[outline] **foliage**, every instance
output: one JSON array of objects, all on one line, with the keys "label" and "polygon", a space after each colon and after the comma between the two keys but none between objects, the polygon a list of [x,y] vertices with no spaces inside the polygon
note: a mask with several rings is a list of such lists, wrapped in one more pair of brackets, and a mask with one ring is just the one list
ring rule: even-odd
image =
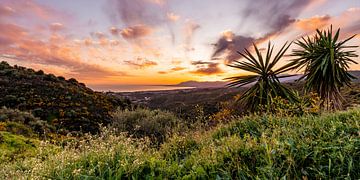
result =
[{"label": "foliage", "polygon": [[360,133],[359,121],[360,117],[360,108],[357,109],[318,116],[286,117],[276,117],[271,115],[249,116],[241,119],[234,117],[231,123],[203,133],[194,132],[183,136],[175,136],[170,139],[159,148],[152,148],[147,141],[141,141],[129,138],[123,134],[115,135],[108,129],[104,129],[100,135],[93,136],[89,135],[75,144],[70,144],[54,155],[45,157],[41,152],[47,152],[44,148],[38,153],[40,157],[27,159],[21,162],[21,166],[15,163],[5,164],[0,168],[0,177],[22,179],[137,179],[281,179],[355,179],[360,176],[360,141],[359,137]]},{"label": "foliage", "polygon": [[182,120],[177,117],[171,113],[159,110],[136,109],[132,111],[128,110],[123,111],[119,110],[115,111],[112,116],[112,122],[111,127],[115,129],[120,132],[127,132],[134,137],[138,138],[142,138],[147,137],[153,140],[151,141],[159,144],[163,142],[166,138],[168,136],[172,134],[181,130],[184,131],[185,126]]},{"label": "foliage", "polygon": [[348,48],[354,48],[358,46],[348,46],[344,44],[356,36],[354,35],[342,41],[339,41],[340,30],[339,28],[333,37],[332,26],[326,31],[321,31],[317,29],[317,34],[312,37],[303,38],[295,43],[301,48],[293,51],[292,55],[298,57],[289,64],[294,64],[296,68],[300,69],[305,68],[305,72],[303,78],[306,78],[305,89],[308,91],[313,91],[317,93],[323,101],[321,106],[325,106],[329,109],[340,109],[342,105],[342,98],[339,89],[345,85],[349,86],[351,81],[354,77],[347,71],[351,63],[357,64],[354,60],[350,59],[358,56],[354,50],[348,50]]},{"label": "foliage", "polygon": [[41,70],[36,72],[32,69],[28,69],[20,66],[11,66],[5,62],[0,62],[0,98],[0,107],[5,106],[9,108],[16,109],[23,111],[30,111],[37,117],[51,125],[56,127],[58,133],[65,134],[73,132],[90,132],[94,133],[98,131],[99,127],[98,123],[107,124],[111,121],[111,112],[118,107],[123,108],[129,107],[130,101],[120,99],[100,92],[95,92],[88,88],[83,84],[78,82],[73,78],[68,80],[51,74],[45,74]]},{"label": "foliage", "polygon": [[18,160],[18,161],[24,158],[28,158],[36,155],[36,150],[37,146],[40,142],[38,140],[17,135],[6,132],[0,131],[0,167],[3,161],[4,162],[9,162],[13,161]]},{"label": "foliage", "polygon": [[296,116],[301,116],[309,114],[314,114],[312,115],[319,114],[320,112],[320,101],[319,97],[315,94],[313,93],[309,93],[311,94],[301,96],[297,95],[299,98],[298,97],[299,102],[290,102],[287,100],[280,97],[275,97],[271,99],[272,103],[269,105],[265,105],[264,107],[260,107],[260,109],[264,109],[265,110],[259,112],[270,114],[272,114],[280,117],[289,116],[289,117]]},{"label": "foliage", "polygon": [[23,112],[18,110],[8,109],[4,107],[0,109],[0,131],[6,131],[10,132],[14,134],[21,135],[28,137],[36,137],[45,138],[48,133],[54,131],[54,127],[50,126],[46,121],[43,121],[38,118],[35,117],[31,114],[27,112]]},{"label": "foliage", "polygon": [[227,78],[230,82],[227,86],[234,87],[240,87],[254,83],[256,83],[244,93],[239,100],[244,104],[244,106],[253,112],[259,110],[260,106],[270,105],[272,97],[279,96],[288,100],[292,102],[296,102],[297,98],[292,91],[281,84],[279,79],[291,76],[292,75],[281,75],[288,71],[291,66],[287,65],[281,67],[275,70],[274,68],[283,56],[287,50],[289,48],[290,44],[285,43],[277,54],[272,59],[273,47],[269,42],[265,58],[262,55],[256,45],[254,44],[256,55],[253,55],[245,48],[244,53],[238,52],[241,55],[248,61],[236,61],[229,65],[231,67],[250,72],[255,75],[248,75],[238,76]]}]

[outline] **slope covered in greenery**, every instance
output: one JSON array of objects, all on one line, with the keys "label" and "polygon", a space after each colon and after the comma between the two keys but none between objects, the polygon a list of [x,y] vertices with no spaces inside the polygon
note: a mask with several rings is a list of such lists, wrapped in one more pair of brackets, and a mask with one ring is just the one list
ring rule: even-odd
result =
[{"label": "slope covered in greenery", "polygon": [[0,107],[4,106],[8,108],[17,109],[24,111],[30,111],[35,116],[45,121],[50,125],[56,128],[57,133],[65,134],[69,132],[94,132],[98,131],[98,123],[108,124],[111,118],[109,113],[118,107],[123,108],[128,106],[130,102],[106,95],[100,92],[95,92],[83,84],[72,78],[67,80],[63,77],[57,77],[52,74],[45,74],[42,70],[36,71],[28,68],[17,66],[12,67],[5,62],[0,62]]},{"label": "slope covered in greenery", "polygon": [[277,117],[272,115],[250,116],[242,118],[238,117],[231,118],[231,123],[218,127],[210,131],[198,131],[182,136],[174,136],[158,148],[151,147],[147,141],[134,140],[124,135],[115,135],[105,128],[99,136],[88,136],[80,141],[62,148],[59,152],[45,157],[41,152],[49,153],[44,148],[38,153],[39,158],[26,159],[20,163],[5,164],[0,172],[0,176],[15,178],[78,179],[144,179],[148,178],[167,179],[276,179],[282,178],[287,179],[355,179],[360,177],[360,108],[351,110],[315,116],[308,115],[301,117]]}]

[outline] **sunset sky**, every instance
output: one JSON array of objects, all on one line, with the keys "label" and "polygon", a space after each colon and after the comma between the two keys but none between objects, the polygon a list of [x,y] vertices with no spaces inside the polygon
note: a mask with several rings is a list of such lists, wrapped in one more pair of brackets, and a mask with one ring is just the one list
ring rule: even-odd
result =
[{"label": "sunset sky", "polygon": [[[334,28],[341,28],[342,38],[356,34],[360,34],[360,0],[0,0],[0,60],[5,60],[9,63],[39,69],[68,78],[73,77],[91,86],[101,85],[136,84],[174,84],[188,80],[207,81],[221,80],[232,75],[245,73],[225,66],[240,57],[235,51],[249,47],[254,41],[261,47],[265,47],[269,40],[277,47],[281,47],[285,41],[293,41],[305,35],[311,35],[316,28],[327,28],[332,23]],[[360,45],[360,35],[358,35],[348,44],[355,45]],[[360,69],[360,65],[353,65],[351,69]],[[293,44],[291,48],[297,48]],[[360,58],[356,59],[360,64]]]}]

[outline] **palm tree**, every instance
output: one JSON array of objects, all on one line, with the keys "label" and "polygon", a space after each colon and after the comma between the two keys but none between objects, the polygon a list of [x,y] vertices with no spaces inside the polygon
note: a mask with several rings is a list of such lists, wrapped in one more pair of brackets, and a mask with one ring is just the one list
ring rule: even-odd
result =
[{"label": "palm tree", "polygon": [[299,70],[305,68],[303,77],[300,79],[305,79],[305,91],[314,91],[319,95],[322,101],[321,104],[322,107],[326,106],[327,109],[340,109],[342,106],[342,97],[339,89],[345,85],[349,86],[351,82],[355,77],[348,73],[349,64],[353,63],[358,64],[350,58],[357,57],[357,56],[354,50],[348,50],[348,48],[354,48],[359,46],[346,46],[345,43],[352,39],[355,35],[348,38],[342,41],[338,41],[340,29],[339,28],[333,37],[332,32],[332,26],[326,31],[321,31],[317,29],[317,34],[312,37],[303,38],[295,43],[301,48],[299,49],[293,50],[292,56],[296,56],[297,58],[291,61],[295,68]]},{"label": "palm tree", "polygon": [[259,110],[260,106],[270,105],[272,101],[272,97],[280,96],[281,97],[292,102],[297,101],[297,97],[292,91],[281,84],[279,79],[292,76],[293,75],[282,75],[282,73],[287,72],[292,65],[286,65],[279,68],[275,70],[275,67],[279,61],[283,56],[288,49],[291,43],[285,43],[277,54],[272,59],[272,55],[274,46],[269,42],[266,55],[264,58],[255,44],[254,43],[254,47],[256,55],[252,55],[246,48],[243,53],[237,52],[248,61],[235,61],[228,66],[239,69],[247,71],[254,74],[250,75],[238,76],[227,78],[230,82],[228,85],[230,87],[241,87],[250,84],[254,83],[254,85],[246,91],[239,99],[242,104],[252,112]]}]

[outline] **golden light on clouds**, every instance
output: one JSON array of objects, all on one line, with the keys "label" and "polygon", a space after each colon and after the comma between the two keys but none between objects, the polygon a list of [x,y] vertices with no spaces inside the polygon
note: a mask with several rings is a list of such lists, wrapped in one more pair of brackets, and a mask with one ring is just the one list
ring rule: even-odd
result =
[{"label": "golden light on clouds", "polygon": [[[3,0],[0,4],[0,55],[12,63],[40,69],[69,78],[74,77],[88,84],[174,84],[190,80],[199,80],[203,81],[218,80],[239,73],[225,65],[242,57],[236,52],[251,47],[253,42],[263,48],[270,40],[276,42],[276,47],[287,41],[292,41],[305,35],[311,35],[316,28],[325,28],[333,23],[334,29],[341,26],[342,38],[349,36],[353,34],[360,34],[360,6],[357,0],[343,0],[330,7],[327,1],[304,0],[306,1],[289,0],[285,3],[278,1],[267,1],[263,4],[261,0],[255,2],[248,0],[234,2],[226,0],[221,5],[217,6],[218,1],[210,0],[203,7],[204,1],[199,0],[187,1],[153,0],[108,0],[104,1],[90,0],[82,0],[71,2],[36,0]],[[360,44],[359,35],[352,42],[355,46]],[[84,9],[80,4],[93,4]],[[351,68],[360,68],[358,65]]]}]

